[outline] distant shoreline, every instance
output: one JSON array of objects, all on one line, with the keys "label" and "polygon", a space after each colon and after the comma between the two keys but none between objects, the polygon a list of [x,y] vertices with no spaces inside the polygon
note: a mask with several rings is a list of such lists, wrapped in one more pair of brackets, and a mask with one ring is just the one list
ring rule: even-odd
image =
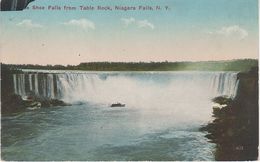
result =
[{"label": "distant shoreline", "polygon": [[68,66],[60,65],[44,65],[22,64],[24,65],[18,64],[9,64],[1,63],[2,68],[7,67],[12,70],[27,69],[33,69],[38,70],[36,69],[47,70],[70,70],[93,71],[247,71],[254,67],[258,66],[258,59],[239,59],[237,60],[213,61],[201,61],[193,62],[189,61],[177,62],[170,62],[166,61],[162,62],[93,62],[81,63],[78,65],[66,65]]}]

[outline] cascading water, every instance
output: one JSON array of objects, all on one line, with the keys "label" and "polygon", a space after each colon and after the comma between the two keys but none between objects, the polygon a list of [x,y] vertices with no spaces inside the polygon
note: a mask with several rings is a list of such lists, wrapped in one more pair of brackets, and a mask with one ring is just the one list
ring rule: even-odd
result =
[{"label": "cascading water", "polygon": [[[50,109],[40,109],[26,113],[13,122],[34,121],[25,123],[28,129],[19,130],[19,137],[13,125],[9,120],[4,123],[5,128],[4,139],[10,139],[10,133],[19,141],[9,146],[3,147],[5,157],[13,157],[13,150],[17,149],[16,157],[25,157],[29,160],[39,159],[39,153],[45,156],[40,160],[50,160],[54,157],[58,157],[56,160],[126,160],[214,160],[215,145],[208,142],[204,132],[199,131],[200,126],[207,123],[212,119],[212,98],[222,95],[234,98],[238,87],[237,73],[233,72],[92,72],[64,71],[24,70],[23,74],[13,74],[14,92],[23,96],[34,94],[43,97],[60,99],[70,103],[80,102],[83,104],[73,104],[69,106],[54,107]],[[116,102],[126,103],[126,107],[109,107]],[[32,135],[34,137],[25,142],[20,142]],[[17,147],[16,143],[21,145]]]},{"label": "cascading water", "polygon": [[130,72],[125,72],[121,73],[117,72],[95,72],[97,73],[89,72],[67,72],[49,71],[47,74],[46,71],[40,71],[37,73],[33,73],[29,71],[26,71],[22,74],[13,74],[14,92],[22,96],[33,94],[43,97],[61,99],[68,102],[91,102],[108,103],[117,101],[132,102],[142,102],[147,99],[154,100],[160,98],[163,94],[163,98],[169,99],[180,98],[190,98],[192,96],[196,96],[212,98],[218,96],[225,96],[233,98],[235,97],[238,85],[237,73],[231,72],[140,72],[136,73]]}]

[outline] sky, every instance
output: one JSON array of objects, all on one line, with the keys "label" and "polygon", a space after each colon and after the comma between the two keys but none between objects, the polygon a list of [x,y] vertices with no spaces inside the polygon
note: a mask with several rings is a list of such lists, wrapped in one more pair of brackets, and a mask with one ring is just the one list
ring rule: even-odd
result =
[{"label": "sky", "polygon": [[[5,11],[0,12],[0,54],[1,62],[15,64],[61,64],[65,65],[70,64],[76,65],[82,62],[107,61],[137,62],[142,61],[148,62],[153,61],[194,61],[217,60],[224,60],[246,58],[258,58],[258,0],[144,0],[36,0],[28,5],[29,8],[23,11]],[[136,7],[136,10],[115,10],[115,6],[121,6]],[[80,10],[80,6],[92,6],[96,10]],[[49,6],[59,6],[62,10],[48,10]],[[113,10],[97,10],[97,6],[109,7]],[[65,10],[63,6],[72,7],[76,7],[76,10]],[[146,7],[152,7],[154,10],[142,10]],[[36,7],[44,7],[43,10],[32,9]],[[156,6],[160,6],[160,10],[156,10]]]}]

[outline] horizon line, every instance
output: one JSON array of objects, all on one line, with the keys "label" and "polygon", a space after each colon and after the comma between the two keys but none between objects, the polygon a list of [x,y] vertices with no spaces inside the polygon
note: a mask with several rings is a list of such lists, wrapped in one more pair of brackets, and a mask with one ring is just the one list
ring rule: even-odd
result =
[{"label": "horizon line", "polygon": [[22,64],[8,63],[0,62],[1,66],[2,64],[9,65],[25,65],[42,66],[77,66],[83,63],[149,63],[147,64],[152,63],[182,63],[186,62],[184,63],[191,62],[189,63],[204,62],[221,62],[230,61],[247,60],[259,60],[259,58],[237,58],[239,59],[234,59],[212,60],[195,61],[190,61],[192,60],[186,61],[167,61],[169,60],[161,61],[96,61],[84,62],[80,62],[80,63],[76,65],[77,64],[72,65],[74,64],[30,64],[32,63],[26,64]]}]

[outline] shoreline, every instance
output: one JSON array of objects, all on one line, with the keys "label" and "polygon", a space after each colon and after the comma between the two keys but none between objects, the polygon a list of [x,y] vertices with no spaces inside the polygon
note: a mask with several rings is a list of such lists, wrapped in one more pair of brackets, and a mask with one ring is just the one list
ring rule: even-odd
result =
[{"label": "shoreline", "polygon": [[217,144],[216,149],[215,156],[216,160],[258,160],[258,123],[259,119],[258,112],[258,69],[254,68],[247,72],[242,73],[241,71],[238,75],[238,78],[240,82],[237,93],[237,95],[234,99],[226,98],[222,96],[216,97],[212,101],[220,105],[213,107],[213,111],[212,115],[215,119],[211,122],[204,126],[199,130],[209,132],[206,136],[211,142]]},{"label": "shoreline", "polygon": [[251,67],[258,66],[258,59],[238,59],[236,60],[214,61],[201,61],[193,62],[189,61],[177,62],[170,62],[166,61],[162,62],[89,62],[81,63],[77,65],[44,65],[22,64],[9,64],[1,63],[2,68],[9,68],[14,70],[21,69],[29,69],[52,70],[69,70],[92,71],[239,71],[249,71]]}]

